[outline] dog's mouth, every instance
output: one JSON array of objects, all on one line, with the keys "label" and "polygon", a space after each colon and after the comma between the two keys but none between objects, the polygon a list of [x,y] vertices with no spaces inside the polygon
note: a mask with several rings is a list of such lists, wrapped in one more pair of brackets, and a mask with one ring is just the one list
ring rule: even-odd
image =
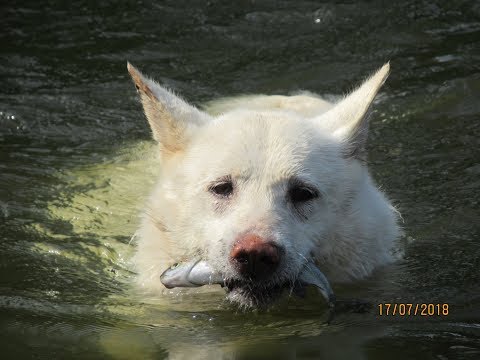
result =
[{"label": "dog's mouth", "polygon": [[245,308],[264,308],[279,298],[285,290],[291,288],[292,286],[290,282],[267,284],[263,284],[256,282],[237,280],[227,280],[223,286],[227,292],[227,298],[231,301]]},{"label": "dog's mouth", "polygon": [[285,289],[290,289],[295,293],[301,293],[304,288],[309,285],[316,286],[327,302],[332,308],[335,302],[335,296],[327,279],[324,275],[313,262],[307,262],[298,275],[293,281],[275,282],[261,282],[250,280],[228,278],[211,268],[207,262],[197,259],[192,261],[183,263],[176,264],[164,271],[160,277],[161,282],[168,288],[181,287],[197,287],[205,285],[219,284],[227,290],[227,297],[232,301],[240,304],[245,307],[264,307],[272,302],[279,297]]}]

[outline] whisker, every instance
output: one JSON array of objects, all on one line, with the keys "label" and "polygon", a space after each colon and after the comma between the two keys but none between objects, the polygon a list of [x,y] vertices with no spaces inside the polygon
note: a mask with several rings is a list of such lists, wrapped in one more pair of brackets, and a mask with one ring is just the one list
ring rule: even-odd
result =
[{"label": "whisker", "polygon": [[128,243],[128,245],[131,245],[132,242],[137,236],[138,235],[136,231],[131,237]]},{"label": "whisker", "polygon": [[[298,252],[297,254],[302,258],[306,261],[305,262],[302,269],[305,268],[306,268],[311,271],[312,270],[311,265],[311,261],[306,258],[305,255],[302,254]],[[300,271],[300,272],[296,274],[295,279],[297,279],[300,275],[300,274],[303,270]]]},{"label": "whisker", "polygon": [[145,212],[145,215],[148,216],[156,228],[162,232],[170,232],[170,231],[164,223],[164,222],[159,219],[152,214],[151,209],[147,209]]}]

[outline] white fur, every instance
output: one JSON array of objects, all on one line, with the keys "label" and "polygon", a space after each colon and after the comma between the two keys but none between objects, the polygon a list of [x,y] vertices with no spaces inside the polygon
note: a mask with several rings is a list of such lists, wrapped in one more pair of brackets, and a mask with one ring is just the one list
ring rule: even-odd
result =
[{"label": "white fur", "polygon": [[[138,244],[135,259],[139,283],[145,290],[161,292],[163,288],[159,280],[160,273],[173,263],[199,254],[213,266],[232,279],[237,275],[227,259],[237,235],[247,231],[272,239],[285,249],[285,259],[270,283],[292,282],[300,271],[307,258],[313,258],[331,281],[349,281],[366,277],[377,267],[391,262],[394,241],[399,236],[396,211],[371,179],[365,162],[364,149],[368,127],[367,111],[390,69],[387,63],[358,89],[334,106],[310,92],[292,96],[246,96],[220,100],[209,104],[206,113],[196,109],[142,75],[129,64],[129,70],[140,92],[145,111],[156,139],[160,142],[162,173],[147,205],[146,213],[137,234]],[[307,219],[299,218],[286,199],[288,181],[293,175],[317,187],[321,196],[308,204]],[[216,198],[208,190],[209,184],[226,175],[231,175],[235,182],[235,195],[228,201]],[[243,299],[231,298],[242,303]]]}]

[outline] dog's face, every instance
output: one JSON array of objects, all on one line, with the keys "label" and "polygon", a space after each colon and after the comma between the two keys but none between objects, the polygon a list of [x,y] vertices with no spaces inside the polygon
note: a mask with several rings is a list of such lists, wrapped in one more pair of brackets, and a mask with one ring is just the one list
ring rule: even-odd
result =
[{"label": "dog's face", "polygon": [[[187,220],[180,232],[193,240],[192,247],[202,254],[204,259],[230,279],[235,280],[230,289],[229,297],[243,304],[266,302],[286,286],[292,286],[309,257],[329,243],[321,240],[328,232],[328,226],[333,223],[340,196],[348,196],[338,189],[349,189],[357,176],[352,169],[356,166],[342,156],[341,148],[337,142],[319,133],[313,124],[306,123],[303,119],[281,113],[265,113],[238,111],[223,116],[202,128],[178,164],[179,172],[175,177],[165,182],[168,193],[179,197],[174,201],[185,206],[184,215]],[[251,256],[266,258],[257,260]]]},{"label": "dog's face", "polygon": [[157,194],[163,208],[150,215],[164,227],[168,242],[178,249],[178,256],[187,257],[200,256],[227,279],[228,298],[244,307],[267,305],[282,293],[283,289],[293,287],[307,261],[327,258],[336,245],[328,239],[338,219],[342,217],[367,171],[364,165],[364,145],[367,129],[366,111],[388,72],[388,66],[383,68],[356,91],[326,113],[307,120],[292,112],[235,110],[214,118],[187,104],[142,75],[130,65],[129,70],[139,90],[147,117],[161,149],[164,169]]}]

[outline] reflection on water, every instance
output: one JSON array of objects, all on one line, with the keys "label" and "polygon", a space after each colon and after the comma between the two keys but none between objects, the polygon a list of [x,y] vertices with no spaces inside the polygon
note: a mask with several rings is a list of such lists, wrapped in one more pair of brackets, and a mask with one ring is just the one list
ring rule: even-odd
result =
[{"label": "reflection on water", "polygon": [[[179,1],[93,4],[89,2],[59,5],[54,2],[1,5],[2,21],[0,63],[0,261],[1,269],[0,292],[2,356],[9,357],[218,358],[296,358],[403,359],[418,356],[435,359],[472,359],[480,357],[480,250],[479,239],[480,141],[480,7],[473,1],[407,1],[386,6],[383,2],[329,3],[261,1],[230,4]],[[199,105],[215,97],[259,92],[284,94],[305,88],[333,98],[390,58],[393,72],[379,98],[372,119],[369,149],[373,175],[402,211],[406,234],[406,259],[357,284],[334,289],[340,297],[370,300],[374,307],[365,313],[343,311],[330,326],[325,324],[324,303],[312,293],[304,299],[287,298],[268,312],[243,314],[226,303],[219,288],[190,297],[178,293],[165,300],[145,297],[128,287],[132,276],[129,261],[133,248],[131,241],[143,200],[157,172],[154,146],[125,68],[127,59]],[[450,314],[445,317],[381,317],[376,314],[376,304],[395,302],[450,303]]]}]

